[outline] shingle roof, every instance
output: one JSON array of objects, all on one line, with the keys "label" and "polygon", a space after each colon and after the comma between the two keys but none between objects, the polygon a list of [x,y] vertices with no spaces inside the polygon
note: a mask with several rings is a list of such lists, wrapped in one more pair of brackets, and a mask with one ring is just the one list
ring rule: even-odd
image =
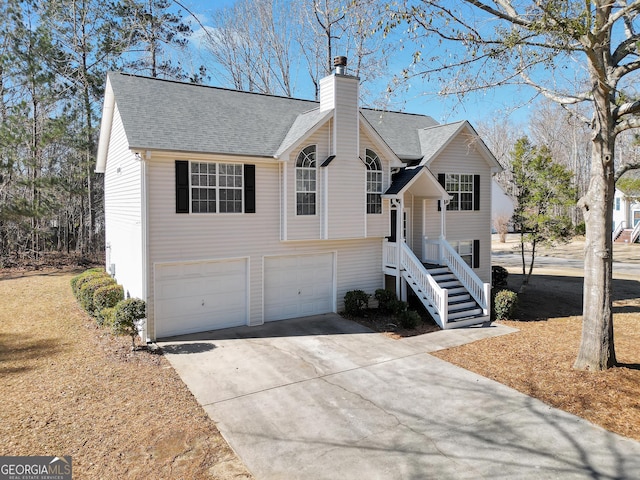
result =
[{"label": "shingle roof", "polygon": [[383,193],[386,195],[395,195],[399,193],[415,176],[419,174],[424,167],[422,165],[417,167],[408,167],[403,169],[399,172],[393,176],[392,183],[386,192]]},{"label": "shingle roof", "polygon": [[425,159],[429,160],[441,150],[459,130],[465,122],[463,121],[449,124],[432,126],[419,130],[418,134],[422,152]]},{"label": "shingle roof", "polygon": [[[124,126],[130,148],[203,153],[219,153],[239,155],[270,157],[282,152],[295,141],[295,137],[306,132],[322,119],[317,102],[196,85],[119,73],[110,73],[109,78]],[[361,109],[362,114],[399,158],[406,161],[421,159],[423,155],[418,130],[439,125],[430,116],[365,109]]]}]

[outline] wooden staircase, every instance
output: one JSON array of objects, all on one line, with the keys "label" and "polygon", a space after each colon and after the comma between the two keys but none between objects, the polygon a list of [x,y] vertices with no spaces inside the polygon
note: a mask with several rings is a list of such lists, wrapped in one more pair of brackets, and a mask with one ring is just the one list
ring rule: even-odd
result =
[{"label": "wooden staircase", "polygon": [[448,267],[439,265],[425,265],[427,271],[441,288],[448,290],[448,322],[453,323],[457,326],[465,326],[484,322],[489,318],[483,315],[483,310],[473,298],[469,292],[452,272]]},{"label": "wooden staircase", "polygon": [[615,243],[631,243],[631,237],[633,230],[634,229],[623,229],[620,233],[614,240]]}]

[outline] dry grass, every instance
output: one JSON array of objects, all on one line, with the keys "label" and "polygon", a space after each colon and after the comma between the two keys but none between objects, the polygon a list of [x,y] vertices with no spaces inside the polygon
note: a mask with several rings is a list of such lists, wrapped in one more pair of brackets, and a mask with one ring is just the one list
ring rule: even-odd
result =
[{"label": "dry grass", "polygon": [[4,455],[72,455],[74,478],[215,478],[219,479],[252,478],[222,438],[214,425],[164,358],[147,352],[130,352],[130,338],[115,338],[102,330],[77,306],[69,287],[72,273],[38,273],[0,280],[0,378],[0,451]]},{"label": "dry grass", "polygon": [[[575,371],[572,366],[577,356],[581,334],[582,285],[583,281],[580,269],[535,269],[531,284],[519,298],[520,305],[514,321],[502,322],[520,330],[515,334],[484,340],[439,352],[435,355],[445,360],[509,386],[553,406],[577,415],[617,433],[640,441],[640,324],[640,283],[637,276],[621,275],[614,280],[614,321],[616,354],[620,366],[604,372]],[[522,280],[513,268],[509,278],[510,286],[516,290]],[[635,250],[631,258],[638,255]]]}]

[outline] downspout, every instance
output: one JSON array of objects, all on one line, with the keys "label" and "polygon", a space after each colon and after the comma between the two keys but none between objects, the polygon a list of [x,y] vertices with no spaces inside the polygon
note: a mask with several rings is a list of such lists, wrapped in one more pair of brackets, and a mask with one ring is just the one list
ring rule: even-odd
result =
[{"label": "downspout", "polygon": [[141,184],[143,208],[141,213],[142,217],[142,224],[141,228],[142,238],[142,271],[144,271],[142,288],[143,292],[143,297],[146,307],[147,316],[142,327],[142,337],[148,345],[151,341],[148,329],[149,295],[148,286],[151,273],[148,269],[149,261],[149,246],[148,207],[149,203],[147,183],[148,181],[147,166],[147,162],[151,157],[151,152],[147,151],[144,158],[141,161]]},{"label": "downspout", "polygon": [[407,299],[406,285],[402,278],[401,272],[402,266],[401,262],[402,254],[402,249],[405,241],[404,234],[404,199],[402,197],[398,199],[397,207],[398,209],[396,217],[396,227],[397,257],[397,288],[398,296],[402,301],[406,301]]}]

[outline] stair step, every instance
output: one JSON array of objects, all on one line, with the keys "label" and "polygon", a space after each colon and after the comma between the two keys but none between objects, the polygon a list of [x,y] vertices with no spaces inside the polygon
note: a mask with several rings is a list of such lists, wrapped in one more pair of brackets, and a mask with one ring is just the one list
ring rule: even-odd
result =
[{"label": "stair step", "polygon": [[441,274],[451,273],[448,267],[437,267],[439,268],[427,269],[430,275],[435,276]]},{"label": "stair step", "polygon": [[477,303],[474,301],[464,301],[466,302],[456,303],[449,303],[448,306],[448,311],[450,312],[454,311],[467,310],[477,308]]},{"label": "stair step", "polygon": [[441,288],[452,289],[459,288],[463,288],[461,283],[457,280],[449,280],[442,282],[438,282],[438,284]]},{"label": "stair step", "polygon": [[457,281],[457,277],[454,274],[450,273],[445,273],[447,274],[442,274],[432,275],[432,277],[439,284],[446,281],[450,281],[455,280]]},{"label": "stair step", "polygon": [[479,315],[483,313],[482,309],[478,308],[474,308],[476,309],[458,311],[453,313],[448,314],[448,320],[450,321],[458,319],[473,317]]},{"label": "stair step", "polygon": [[460,286],[452,288],[448,288],[448,293],[450,297],[455,296],[461,294],[466,294],[468,293],[466,289],[462,286],[460,284]]}]

